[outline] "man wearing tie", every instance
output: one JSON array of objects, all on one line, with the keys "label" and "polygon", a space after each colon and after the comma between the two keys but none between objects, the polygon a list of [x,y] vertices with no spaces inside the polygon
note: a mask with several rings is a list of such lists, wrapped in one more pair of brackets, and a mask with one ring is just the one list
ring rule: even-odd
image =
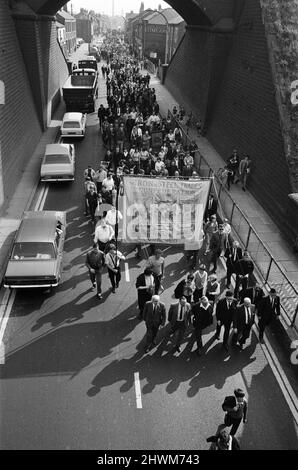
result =
[{"label": "man wearing tie", "polygon": [[210,243],[211,258],[210,263],[213,263],[213,270],[209,272],[211,273],[215,273],[217,268],[217,262],[219,257],[221,256],[222,252],[225,252],[227,245],[228,241],[228,237],[227,233],[224,232],[224,228],[222,224],[221,223],[218,227],[218,232],[214,233],[213,234],[211,238]]},{"label": "man wearing tie", "polygon": [[258,314],[261,302],[265,295],[263,290],[258,283],[255,283],[255,285],[251,287],[249,287],[240,291],[240,303],[243,303],[245,297],[249,297],[251,299],[251,303],[255,305],[255,313]]},{"label": "man wearing tie", "polygon": [[206,207],[205,216],[204,221],[205,219],[205,223],[212,215],[216,215],[217,211],[218,204],[216,200],[212,194],[210,192]]},{"label": "man wearing tie", "polygon": [[238,307],[235,312],[233,323],[234,335],[232,340],[233,344],[238,346],[242,350],[244,345],[246,341],[249,337],[252,326],[254,322],[255,306],[251,302],[250,298],[246,297],[243,304]]},{"label": "man wearing tie", "polygon": [[165,306],[160,300],[159,295],[153,295],[152,300],[147,302],[146,303],[143,312],[143,317],[146,325],[147,331],[147,337],[145,349],[146,354],[156,343],[155,339],[157,335],[159,327],[165,324],[166,317],[166,313]]},{"label": "man wearing tie", "polygon": [[170,335],[175,334],[177,335],[175,347],[175,350],[179,352],[181,351],[180,346],[182,340],[186,329],[190,322],[190,317],[191,307],[189,303],[187,303],[185,296],[182,296],[177,304],[171,304],[168,315],[168,320],[171,326]]},{"label": "man wearing tie", "polygon": [[237,306],[237,300],[233,296],[233,292],[228,290],[226,293],[226,297],[218,301],[216,308],[216,316],[217,322],[216,335],[216,339],[220,340],[220,335],[221,327],[224,326],[223,346],[227,352],[229,347],[228,343],[231,326],[235,313]]},{"label": "man wearing tie", "polygon": [[270,291],[268,296],[264,297],[260,303],[259,308],[258,314],[259,318],[258,322],[259,330],[259,337],[260,341],[263,341],[263,337],[265,328],[273,319],[280,315],[280,298],[277,294],[275,289],[272,288]]},{"label": "man wearing tie", "polygon": [[239,260],[242,259],[242,250],[240,246],[238,241],[234,241],[231,247],[230,245],[229,245],[224,254],[224,255],[226,259],[227,273],[227,279],[226,286],[229,290],[230,287],[232,274],[236,272],[236,265]]}]

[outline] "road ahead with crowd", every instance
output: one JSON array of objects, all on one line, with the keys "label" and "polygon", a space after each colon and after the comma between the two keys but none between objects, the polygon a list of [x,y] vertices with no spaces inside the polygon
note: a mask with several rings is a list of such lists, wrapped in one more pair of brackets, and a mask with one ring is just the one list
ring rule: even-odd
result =
[{"label": "road ahead with crowd", "polygon": [[[269,363],[264,348],[253,331],[246,348],[225,350],[215,336],[215,323],[204,331],[205,354],[200,357],[196,354],[192,327],[187,331],[181,346],[181,353],[173,352],[173,345],[167,336],[169,329],[168,321],[159,331],[155,348],[144,354],[146,328],[144,322],[138,319],[136,279],[146,266],[145,251],[138,260],[132,247],[120,243],[119,248],[126,258],[122,266],[122,279],[116,294],[112,294],[106,269],[103,276],[102,290],[103,300],[98,299],[93,291],[85,264],[86,254],[92,246],[94,226],[89,218],[84,215],[84,171],[90,163],[95,169],[105,153],[96,112],[88,115],[86,137],[81,141],[74,141],[76,156],[76,173],[74,183],[40,185],[33,204],[42,201],[42,210],[61,210],[67,212],[67,234],[64,248],[62,280],[56,290],[45,292],[35,290],[11,291],[9,302],[10,313],[5,332],[5,364],[0,365],[1,449],[209,449],[206,438],[214,434],[225,416],[221,406],[225,396],[233,394],[235,388],[243,388],[248,399],[247,423],[241,425],[237,435],[242,449],[297,449],[297,426]],[[160,296],[168,312],[176,285],[186,276],[189,266],[182,251],[174,247],[162,246],[165,265],[164,291]],[[106,101],[104,81],[101,77],[98,104]],[[84,45],[79,52],[85,54]]]}]

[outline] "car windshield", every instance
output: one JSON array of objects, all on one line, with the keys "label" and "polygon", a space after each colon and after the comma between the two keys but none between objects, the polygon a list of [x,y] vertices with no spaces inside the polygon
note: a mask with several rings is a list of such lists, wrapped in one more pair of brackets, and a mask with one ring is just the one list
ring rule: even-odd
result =
[{"label": "car windshield", "polygon": [[70,163],[70,159],[68,155],[60,154],[54,155],[46,155],[45,160],[45,164],[68,164]]},{"label": "car windshield", "polygon": [[55,252],[54,247],[52,243],[42,242],[26,242],[22,243],[15,243],[12,254],[11,259],[16,260],[20,260],[37,259],[41,260],[54,259],[55,257]]},{"label": "car windshield", "polygon": [[77,121],[67,121],[63,123],[63,128],[80,128],[80,123]]}]

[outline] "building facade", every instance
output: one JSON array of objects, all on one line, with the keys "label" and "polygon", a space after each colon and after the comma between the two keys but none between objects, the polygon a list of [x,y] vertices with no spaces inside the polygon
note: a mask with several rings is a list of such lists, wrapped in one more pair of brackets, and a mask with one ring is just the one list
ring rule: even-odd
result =
[{"label": "building facade", "polygon": [[75,51],[76,45],[76,40],[77,36],[76,31],[76,19],[71,15],[67,12],[63,10],[59,10],[61,11],[57,12],[56,17],[59,23],[63,24],[65,26],[66,42],[66,50],[67,56],[71,54]]},{"label": "building facade", "polygon": [[156,65],[163,63],[169,63],[175,52],[185,32],[185,23],[182,17],[172,8],[168,8],[163,10],[145,10],[138,15],[130,19],[127,23],[127,35],[132,48],[134,55],[140,59],[149,59]]},{"label": "building facade", "polygon": [[66,36],[66,32],[65,25],[57,21],[56,20],[57,38],[57,39],[63,52],[65,56],[66,58],[67,56],[67,49]]}]

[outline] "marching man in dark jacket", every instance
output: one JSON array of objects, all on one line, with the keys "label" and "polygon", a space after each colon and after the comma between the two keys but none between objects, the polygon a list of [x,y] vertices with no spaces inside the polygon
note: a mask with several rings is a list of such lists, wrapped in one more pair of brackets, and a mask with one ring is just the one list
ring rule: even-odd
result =
[{"label": "marching man in dark jacket", "polygon": [[146,325],[147,331],[147,339],[145,348],[145,352],[148,352],[151,347],[156,344],[155,339],[157,335],[159,327],[164,325],[166,320],[166,311],[165,306],[162,302],[161,304],[159,295],[153,295],[151,301],[146,302],[143,312],[143,317]]},{"label": "marching man in dark jacket", "polygon": [[230,287],[232,274],[236,272],[236,265],[241,258],[242,260],[242,250],[240,246],[238,241],[234,241],[231,247],[230,245],[229,245],[224,254],[224,255],[226,259],[227,273],[227,279],[226,286],[229,290]]},{"label": "marching man in dark jacket", "polygon": [[250,298],[246,297],[243,304],[237,307],[233,321],[234,334],[232,339],[232,343],[237,346],[242,350],[245,343],[248,338],[249,338],[251,329],[254,323],[255,311],[255,306],[251,302]]},{"label": "marching man in dark jacket", "polygon": [[203,296],[199,302],[195,304],[193,304],[192,308],[191,313],[193,317],[192,321],[195,331],[195,335],[197,343],[197,354],[201,356],[203,347],[202,340],[202,330],[211,325],[213,321],[213,307],[206,296]]},{"label": "marching man in dark jacket", "polygon": [[236,283],[234,292],[234,296],[238,299],[238,296],[240,285],[244,291],[250,284],[251,277],[254,269],[254,264],[250,257],[248,252],[244,250],[243,257],[243,258],[237,262],[235,266],[236,278]]},{"label": "marching man in dark jacket", "polygon": [[263,341],[263,337],[266,326],[275,318],[280,315],[280,299],[276,292],[276,290],[272,288],[269,293],[269,296],[264,297],[260,303],[258,313],[259,319],[258,323],[259,329],[259,337],[260,341]]},{"label": "marching man in dark jacket", "polygon": [[216,339],[220,340],[220,335],[221,327],[224,326],[223,347],[228,351],[229,346],[228,343],[231,326],[235,313],[237,306],[237,300],[233,298],[233,293],[229,289],[226,293],[226,297],[218,301],[216,308],[217,327],[216,330]]},{"label": "marching man in dark jacket", "polygon": [[242,419],[244,424],[247,420],[247,414],[248,406],[244,391],[239,388],[234,390],[234,396],[226,396],[222,408],[226,413],[224,423],[227,426],[232,426],[230,434],[231,436],[235,436]]}]

